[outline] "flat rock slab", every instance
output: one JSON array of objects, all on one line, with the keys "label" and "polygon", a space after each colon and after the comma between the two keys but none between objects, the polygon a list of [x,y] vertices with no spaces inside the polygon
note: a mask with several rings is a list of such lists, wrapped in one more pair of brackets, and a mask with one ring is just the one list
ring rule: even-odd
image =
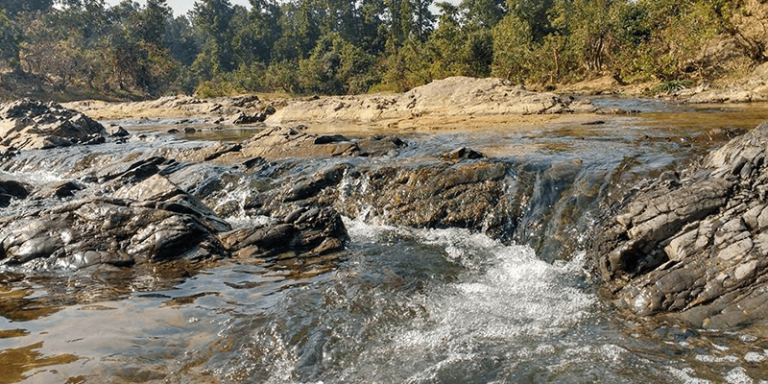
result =
[{"label": "flat rock slab", "polygon": [[[265,120],[269,124],[280,124],[292,122],[317,122],[340,121],[368,123],[377,121],[392,120],[425,116],[457,116],[528,115],[570,113],[575,111],[569,108],[570,101],[562,99],[557,94],[532,92],[503,80],[494,78],[478,79],[466,77],[453,77],[435,81],[402,94],[325,97],[289,100],[287,104]],[[595,112],[596,108],[589,109],[581,105],[578,111]]]}]

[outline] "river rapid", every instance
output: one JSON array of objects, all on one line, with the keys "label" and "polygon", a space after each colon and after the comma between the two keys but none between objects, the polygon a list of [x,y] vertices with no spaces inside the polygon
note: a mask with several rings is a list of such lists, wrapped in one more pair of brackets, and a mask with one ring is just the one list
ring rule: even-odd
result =
[{"label": "river rapid", "polygon": [[[394,155],[372,158],[285,159],[251,172],[216,164],[193,164],[168,173],[168,178],[182,188],[191,189],[235,228],[271,220],[245,208],[253,190],[266,191],[341,164],[363,169],[428,167],[443,161],[441,155],[461,147],[471,148],[507,165],[504,195],[519,206],[519,218],[502,233],[462,228],[416,228],[390,223],[364,203],[355,202],[357,215],[343,217],[350,238],[343,252],[298,263],[294,260],[229,260],[190,274],[141,273],[125,268],[27,273],[0,268],[0,383],[644,383],[768,383],[768,322],[737,329],[706,331],[623,314],[600,296],[600,277],[586,253],[592,231],[606,210],[649,178],[685,168],[741,130],[753,128],[766,116],[768,105],[692,107],[655,101],[605,98],[592,103],[637,111],[629,116],[597,116],[591,122],[538,126],[514,132],[492,129],[468,132],[415,133],[400,136],[409,145]],[[239,140],[264,128],[260,126],[215,131],[195,121],[196,133],[165,133],[176,122],[165,120],[126,120],[118,122],[135,136],[126,143],[30,151],[0,163],[1,176],[40,186],[76,178],[86,186],[79,194],[109,193],[81,166],[91,158],[107,164],[161,153],[169,148],[193,149],[215,140]],[[340,201],[368,193],[369,180],[347,173],[334,189]],[[13,202],[0,213],[4,216],[55,203],[52,199]],[[222,187],[209,194],[198,186],[217,179]]]}]

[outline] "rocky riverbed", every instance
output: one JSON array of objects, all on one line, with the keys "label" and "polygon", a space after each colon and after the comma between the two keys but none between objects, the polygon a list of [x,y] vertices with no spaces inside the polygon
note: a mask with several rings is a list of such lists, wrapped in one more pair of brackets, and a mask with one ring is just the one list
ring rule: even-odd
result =
[{"label": "rocky riverbed", "polygon": [[[173,107],[159,117],[184,130],[195,120],[268,113],[246,125],[250,138],[228,142],[189,140],[202,132],[169,133],[167,126],[113,119],[104,125],[57,104],[20,101],[2,107],[3,157],[0,166],[0,317],[0,361],[16,365],[0,374],[0,382],[19,382],[26,378],[99,380],[116,374],[124,381],[158,381],[179,378],[217,382],[357,381],[376,376],[387,382],[445,382],[448,378],[513,380],[534,375],[538,380],[610,380],[620,372],[624,382],[667,382],[699,377],[722,382],[730,375],[762,381],[765,291],[763,173],[768,126],[754,127],[752,120],[720,125],[720,112],[640,101],[584,100],[530,92],[499,82],[458,78],[400,95],[291,100],[272,111],[256,97],[215,101],[215,115],[184,109],[199,102],[177,102],[186,113],[171,118]],[[76,318],[69,309],[89,311],[84,321],[101,321],[139,302],[148,319],[186,315],[177,338],[147,323],[126,340],[137,344],[143,333],[163,335],[146,345],[179,361],[162,367],[118,348],[106,348],[90,336],[72,337],[63,329]],[[669,119],[689,113],[712,119],[695,127]],[[582,370],[576,354],[601,365],[596,371]],[[742,352],[735,361],[710,343]],[[522,351],[512,357],[493,340]],[[52,348],[67,339],[80,349]],[[723,366],[705,368],[703,359],[719,360]],[[722,341],[741,331],[740,342]],[[181,329],[199,332],[194,342]],[[576,353],[573,346],[586,341],[585,351]],[[383,368],[393,364],[404,368],[397,372]],[[163,110],[171,99],[156,102]],[[666,354],[682,357],[663,362]]]}]

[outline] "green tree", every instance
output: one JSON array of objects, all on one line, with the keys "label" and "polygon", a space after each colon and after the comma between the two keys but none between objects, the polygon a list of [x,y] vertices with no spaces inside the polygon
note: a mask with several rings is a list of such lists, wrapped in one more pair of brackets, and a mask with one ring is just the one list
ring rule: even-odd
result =
[{"label": "green tree", "polygon": [[182,65],[186,67],[190,66],[198,55],[200,50],[200,44],[198,40],[195,36],[194,31],[188,19],[184,16],[173,17],[169,15],[166,23],[167,27],[163,36],[163,46],[168,47],[171,57],[179,61]]},{"label": "green tree", "polygon": [[21,29],[7,16],[5,10],[0,10],[0,59],[10,68],[15,71],[21,71],[20,49],[20,45],[22,41]]},{"label": "green tree", "polygon": [[15,18],[18,13],[27,12],[34,12],[38,11],[45,12],[49,10],[53,5],[53,0],[3,0],[0,4],[0,9],[4,9],[9,17]]},{"label": "green tree", "polygon": [[531,65],[536,65],[539,63],[532,63],[532,53],[534,50],[534,38],[530,26],[514,14],[507,14],[502,20],[493,30],[494,52],[494,56],[492,68],[492,72],[494,76],[511,80],[522,84],[528,78],[531,73]]},{"label": "green tree", "polygon": [[132,18],[130,28],[134,40],[142,40],[147,43],[152,44],[159,47],[163,45],[163,38],[165,34],[167,25],[167,21],[173,13],[167,4],[166,0],[147,0],[146,6],[141,11],[134,14]]},{"label": "green tree", "polygon": [[460,7],[464,13],[465,24],[471,29],[484,28],[492,28],[498,24],[508,11],[507,6],[504,0],[462,0]]},{"label": "green tree", "polygon": [[545,36],[552,32],[552,26],[549,19],[549,13],[552,8],[556,4],[556,0],[507,0],[507,4],[511,14],[518,19],[522,26],[529,29],[528,33],[534,42],[542,42]]},{"label": "green tree", "polygon": [[190,13],[194,27],[198,29],[205,38],[201,52],[193,65],[201,75],[208,78],[220,72],[228,72],[236,69],[236,62],[231,44],[233,35],[230,27],[230,23],[234,15],[234,9],[228,0],[201,0],[195,3]]}]

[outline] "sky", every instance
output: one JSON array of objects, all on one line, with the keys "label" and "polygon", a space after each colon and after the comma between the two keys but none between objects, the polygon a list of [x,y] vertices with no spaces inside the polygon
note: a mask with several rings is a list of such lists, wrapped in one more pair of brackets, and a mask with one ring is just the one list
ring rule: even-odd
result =
[{"label": "sky", "polygon": [[[195,0],[168,0],[167,3],[173,10],[175,16],[186,15],[188,11],[192,9]],[[236,4],[245,6],[250,9],[250,4],[248,0],[230,0],[230,3],[234,5]],[[106,0],[107,4],[111,5],[115,5],[121,2],[123,0]],[[144,0],[135,0],[143,6],[147,2]],[[461,0],[449,0],[450,3],[458,4]]]},{"label": "sky", "polygon": [[[172,8],[175,16],[185,15],[188,11],[192,9],[195,0],[167,0],[168,5]],[[250,9],[250,4],[248,0],[230,0],[230,3],[234,5],[241,5],[245,6]],[[123,0],[107,0],[106,3],[111,6],[118,4]],[[146,2],[146,0],[134,0],[143,6]]]}]

